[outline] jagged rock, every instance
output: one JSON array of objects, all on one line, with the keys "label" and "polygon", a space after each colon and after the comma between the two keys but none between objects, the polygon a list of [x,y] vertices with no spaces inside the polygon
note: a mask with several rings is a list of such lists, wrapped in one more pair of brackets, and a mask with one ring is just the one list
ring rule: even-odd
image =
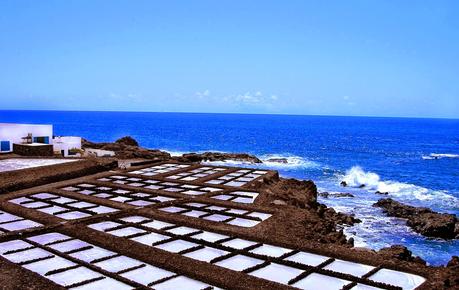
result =
[{"label": "jagged rock", "polygon": [[137,143],[133,138],[129,137],[124,137],[113,143],[94,143],[84,139],[82,139],[82,148],[90,148],[106,150],[115,152],[115,156],[121,159],[152,159],[160,161],[165,161],[171,159],[171,155],[169,153],[158,150],[152,150],[140,147],[136,145],[127,145]]},{"label": "jagged rock", "polygon": [[383,195],[387,195],[390,193],[386,192],[376,191],[375,194]]},{"label": "jagged rock", "polygon": [[455,215],[434,212],[430,209],[423,207],[415,207],[403,204],[388,198],[384,199],[381,199],[373,205],[384,209],[382,210],[390,216],[398,217],[407,219],[407,225],[411,227],[415,231],[425,236],[449,239],[457,238],[458,234],[457,230],[459,222]]},{"label": "jagged rock", "polygon": [[340,185],[343,187],[346,187],[347,186],[347,182],[345,181],[341,181]]},{"label": "jagged rock", "polygon": [[132,146],[139,146],[138,142],[133,138],[129,136],[125,136],[115,141],[115,143],[127,145]]},{"label": "jagged rock", "polygon": [[394,245],[392,246],[380,249],[378,252],[380,254],[387,257],[394,258],[405,261],[420,263],[425,265],[426,263],[424,260],[418,257],[414,257],[412,256],[412,252],[408,250],[409,249],[404,246],[398,245]]},{"label": "jagged rock", "polygon": [[184,154],[180,157],[175,158],[181,162],[191,162],[222,161],[231,160],[235,161],[253,163],[262,163],[262,161],[258,158],[256,156],[244,153],[231,153],[209,152],[203,153],[192,153]]},{"label": "jagged rock", "polygon": [[452,256],[451,260],[448,262],[447,267],[450,267],[459,268],[459,257],[457,256]]},{"label": "jagged rock", "polygon": [[318,194],[318,195],[324,198],[328,198],[330,194],[329,192],[321,192],[319,193]]}]

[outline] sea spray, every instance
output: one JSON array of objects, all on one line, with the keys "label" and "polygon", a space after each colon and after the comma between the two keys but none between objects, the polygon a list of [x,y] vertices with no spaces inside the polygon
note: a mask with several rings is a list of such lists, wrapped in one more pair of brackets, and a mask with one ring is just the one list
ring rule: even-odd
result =
[{"label": "sea spray", "polygon": [[413,184],[388,180],[384,182],[377,173],[364,171],[360,166],[355,166],[348,170],[347,170],[345,175],[340,180],[345,181],[347,186],[357,188],[361,187],[368,191],[377,191],[383,193],[388,193],[397,198],[401,201],[412,202],[416,205],[430,206],[448,209],[459,209],[459,199],[446,191],[440,190],[433,190]]}]

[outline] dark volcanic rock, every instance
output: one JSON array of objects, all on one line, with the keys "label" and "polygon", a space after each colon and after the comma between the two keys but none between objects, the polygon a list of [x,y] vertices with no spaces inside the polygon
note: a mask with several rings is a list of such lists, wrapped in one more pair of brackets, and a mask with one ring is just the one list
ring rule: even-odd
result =
[{"label": "dark volcanic rock", "polygon": [[347,185],[347,182],[345,181],[341,181],[340,185],[344,187],[348,186]]},{"label": "dark volcanic rock", "polygon": [[355,197],[353,194],[344,192],[331,192],[333,193],[326,192],[322,192],[318,195],[325,198],[334,197],[340,198],[345,197],[343,198],[348,197],[352,198]]},{"label": "dark volcanic rock", "polygon": [[422,207],[415,207],[403,204],[388,198],[384,199],[380,199],[374,206],[380,207],[390,216],[398,217],[407,219],[407,225],[411,227],[415,231],[425,236],[442,238],[447,239],[459,238],[458,226],[459,222],[455,215],[434,212],[430,209]]},{"label": "dark volcanic rock", "polygon": [[132,146],[139,146],[138,142],[133,138],[129,136],[125,136],[115,141],[115,143],[117,143]]},{"label": "dark volcanic rock", "polygon": [[426,263],[425,261],[418,257],[414,257],[412,256],[412,252],[408,250],[409,249],[404,246],[399,245],[395,245],[381,249],[377,252],[381,255],[386,256],[391,258],[395,258],[401,260],[411,262],[415,262],[420,263],[425,265]]},{"label": "dark volcanic rock", "polygon": [[388,195],[388,192],[384,192],[376,191],[375,194],[386,195]]},{"label": "dark volcanic rock", "polygon": [[95,143],[82,139],[82,148],[90,148],[106,150],[115,152],[116,157],[123,159],[151,159],[159,161],[163,161],[170,160],[171,156],[169,153],[158,150],[152,150],[140,147],[137,145],[129,145],[132,144],[138,144],[136,140],[131,137],[127,136],[122,138],[118,140],[114,143]]},{"label": "dark volcanic rock", "polygon": [[184,154],[180,157],[177,157],[177,160],[181,162],[194,162],[217,161],[222,161],[231,160],[243,162],[254,163],[262,163],[262,161],[258,158],[256,156],[244,153],[231,153],[209,152],[203,153],[192,153]]}]

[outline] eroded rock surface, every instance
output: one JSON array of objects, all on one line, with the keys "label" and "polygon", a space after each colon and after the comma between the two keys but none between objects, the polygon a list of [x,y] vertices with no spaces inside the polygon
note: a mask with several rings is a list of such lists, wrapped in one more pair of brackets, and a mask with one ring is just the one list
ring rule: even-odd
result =
[{"label": "eroded rock surface", "polygon": [[459,238],[459,221],[455,215],[435,212],[428,208],[420,207],[415,207],[403,204],[390,198],[386,198],[384,199],[380,199],[374,206],[383,208],[383,211],[390,216],[408,219],[407,220],[407,225],[411,227],[415,231],[425,236],[449,239]]}]

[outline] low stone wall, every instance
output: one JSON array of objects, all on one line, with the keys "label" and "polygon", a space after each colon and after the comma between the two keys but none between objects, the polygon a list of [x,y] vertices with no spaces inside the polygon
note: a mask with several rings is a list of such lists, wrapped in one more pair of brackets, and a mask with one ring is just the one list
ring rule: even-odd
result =
[{"label": "low stone wall", "polygon": [[26,156],[53,156],[53,145],[44,144],[42,145],[34,145],[34,146],[23,144],[13,144],[13,152],[19,155]]},{"label": "low stone wall", "polygon": [[33,168],[4,172],[0,173],[0,194],[6,193],[46,184],[74,178],[109,170],[117,167],[118,163],[112,159],[87,159],[78,161],[54,165],[37,167]]}]

